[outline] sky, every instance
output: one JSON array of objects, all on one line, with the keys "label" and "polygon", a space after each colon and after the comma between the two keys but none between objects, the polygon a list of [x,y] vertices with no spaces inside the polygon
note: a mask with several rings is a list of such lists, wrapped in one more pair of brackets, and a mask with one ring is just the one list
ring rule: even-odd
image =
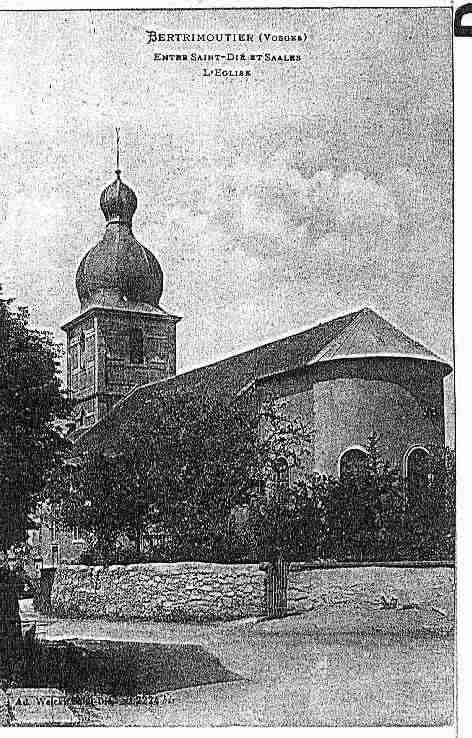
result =
[{"label": "sky", "polygon": [[[447,360],[452,362],[452,101],[449,9],[422,9],[120,11],[1,13],[0,90],[0,280],[5,294],[30,307],[32,324],[50,330],[63,342],[60,326],[79,311],[74,275],[82,255],[102,237],[105,222],[98,203],[102,189],[115,178],[115,126],[120,126],[122,179],[135,190],[139,203],[133,226],[134,235],[156,255],[164,271],[163,308],[183,317],[178,327],[177,369],[189,369],[367,305]],[[220,52],[300,54],[301,62],[233,63],[226,67],[252,69],[251,77],[203,77],[203,64],[153,61],[154,52]],[[150,28],[159,32],[300,33],[308,36],[303,42],[146,44]],[[453,380],[445,380],[448,440],[453,434]]]}]

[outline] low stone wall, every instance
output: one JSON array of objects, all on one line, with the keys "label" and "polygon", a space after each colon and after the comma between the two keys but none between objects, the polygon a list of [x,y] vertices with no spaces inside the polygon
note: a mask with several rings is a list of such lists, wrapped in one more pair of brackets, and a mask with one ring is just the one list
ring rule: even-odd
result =
[{"label": "low stone wall", "polygon": [[136,564],[124,566],[95,567],[66,565],[57,570],[51,593],[51,605],[54,614],[67,617],[82,617],[137,618],[176,621],[183,620],[226,620],[265,615],[265,572],[261,570],[258,564],[219,564],[195,562]]},{"label": "low stone wall", "polygon": [[393,607],[396,599],[397,606],[435,608],[450,618],[454,618],[454,570],[453,566],[437,565],[382,565],[321,567],[314,564],[292,564],[289,571],[287,594],[287,604],[288,612],[301,612],[336,605],[356,605],[381,606],[388,602]]},{"label": "low stone wall", "polygon": [[10,726],[12,721],[11,716],[11,709],[8,698],[7,694],[0,688],[0,727],[5,727]]},{"label": "low stone wall", "polygon": [[[270,566],[255,564],[221,564],[193,562],[97,566],[64,565],[57,570],[51,593],[52,614],[66,617],[151,619],[164,621],[227,620],[249,617],[262,617],[267,614],[265,597],[267,572]],[[452,621],[454,617],[454,568],[443,562],[417,564],[407,563],[353,565],[347,564],[291,563],[289,568],[287,587],[287,610],[289,614],[309,611],[342,613],[342,605],[361,613],[366,606],[369,610],[396,608],[433,609]]]}]

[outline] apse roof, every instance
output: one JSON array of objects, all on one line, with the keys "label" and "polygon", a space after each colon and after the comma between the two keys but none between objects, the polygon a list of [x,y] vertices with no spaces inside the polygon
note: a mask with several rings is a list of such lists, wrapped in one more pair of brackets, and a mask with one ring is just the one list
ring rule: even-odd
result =
[{"label": "apse roof", "polygon": [[352,319],[344,329],[340,331],[338,335],[313,356],[307,363],[312,364],[324,361],[346,358],[363,358],[372,356],[409,357],[446,363],[431,351],[405,334],[375,312],[368,308],[364,308],[356,314],[352,314]]},{"label": "apse roof", "polygon": [[358,311],[344,315],[301,332],[257,347],[211,364],[180,374],[168,379],[136,387],[117,404],[107,416],[78,437],[75,448],[80,452],[87,447],[112,443],[115,435],[125,438],[127,432],[135,423],[151,422],[158,410],[158,402],[166,392],[178,390],[186,391],[211,390],[220,396],[234,396],[248,388],[254,381],[321,363],[345,359],[389,357],[418,359],[435,363],[440,366],[445,376],[452,370],[446,362],[396,328],[368,307]]}]

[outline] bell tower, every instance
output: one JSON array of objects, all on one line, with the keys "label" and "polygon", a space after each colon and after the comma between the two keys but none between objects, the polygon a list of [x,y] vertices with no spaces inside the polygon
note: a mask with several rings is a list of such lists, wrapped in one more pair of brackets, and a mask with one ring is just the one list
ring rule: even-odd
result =
[{"label": "bell tower", "polygon": [[176,369],[176,325],[180,318],[163,310],[159,304],[163,288],[163,276],[161,268],[154,254],[137,241],[132,232],[132,219],[137,207],[137,198],[132,189],[122,182],[117,153],[116,179],[101,194],[100,205],[106,220],[105,232],[100,242],[86,253],[77,269],[76,286],[81,306],[80,314],[62,326],[67,336],[67,387],[71,398],[75,403],[75,430],[85,429],[104,417],[118,401],[136,386],[174,376]]}]

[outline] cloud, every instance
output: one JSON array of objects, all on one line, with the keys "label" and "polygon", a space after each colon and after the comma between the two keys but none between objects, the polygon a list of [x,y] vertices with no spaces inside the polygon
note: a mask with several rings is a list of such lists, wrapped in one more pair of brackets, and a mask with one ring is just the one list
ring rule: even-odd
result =
[{"label": "cloud", "polygon": [[394,198],[388,190],[380,184],[358,172],[354,172],[340,177],[337,188],[335,209],[337,229],[342,232],[377,230],[385,227],[389,228],[397,223],[398,215]]},{"label": "cloud", "polygon": [[[190,166],[166,179],[165,202],[173,203],[154,226],[159,232],[164,271],[169,276],[165,292],[166,304],[179,306],[185,318],[180,327],[181,343],[188,357],[198,356],[205,361],[272,336],[366,304],[378,309],[389,304],[391,317],[401,325],[418,322],[416,314],[428,300],[425,286],[430,279],[438,292],[442,272],[451,273],[443,257],[448,248],[447,227],[450,202],[446,189],[429,168],[417,171],[413,166],[384,166],[376,174],[353,149],[345,154],[350,166],[339,163],[328,144],[330,133],[308,135],[271,129],[270,139],[255,129],[253,142],[226,157],[194,156]],[[419,302],[408,296],[413,277]],[[441,307],[446,309],[441,292]]]},{"label": "cloud", "polygon": [[229,164],[218,166],[217,161],[192,169],[193,179],[185,181],[179,177],[173,183],[176,204],[167,217],[174,230],[180,226],[187,231],[193,231],[194,248],[212,232],[217,233],[228,249],[243,250],[249,255],[268,264],[275,263],[284,268],[273,273],[271,278],[284,278],[287,270],[296,272],[317,253],[318,241],[330,235],[344,238],[374,241],[392,236],[397,229],[399,216],[395,194],[383,183],[358,171],[338,171],[330,164],[328,147],[319,139],[305,138],[277,148],[266,158],[243,152]]},{"label": "cloud", "polygon": [[451,221],[451,173],[450,166],[445,167],[445,172],[441,183],[429,176],[420,175],[409,167],[403,166],[385,172],[383,179],[384,185],[395,199],[401,223],[408,228],[412,228],[429,223],[441,221]]}]

